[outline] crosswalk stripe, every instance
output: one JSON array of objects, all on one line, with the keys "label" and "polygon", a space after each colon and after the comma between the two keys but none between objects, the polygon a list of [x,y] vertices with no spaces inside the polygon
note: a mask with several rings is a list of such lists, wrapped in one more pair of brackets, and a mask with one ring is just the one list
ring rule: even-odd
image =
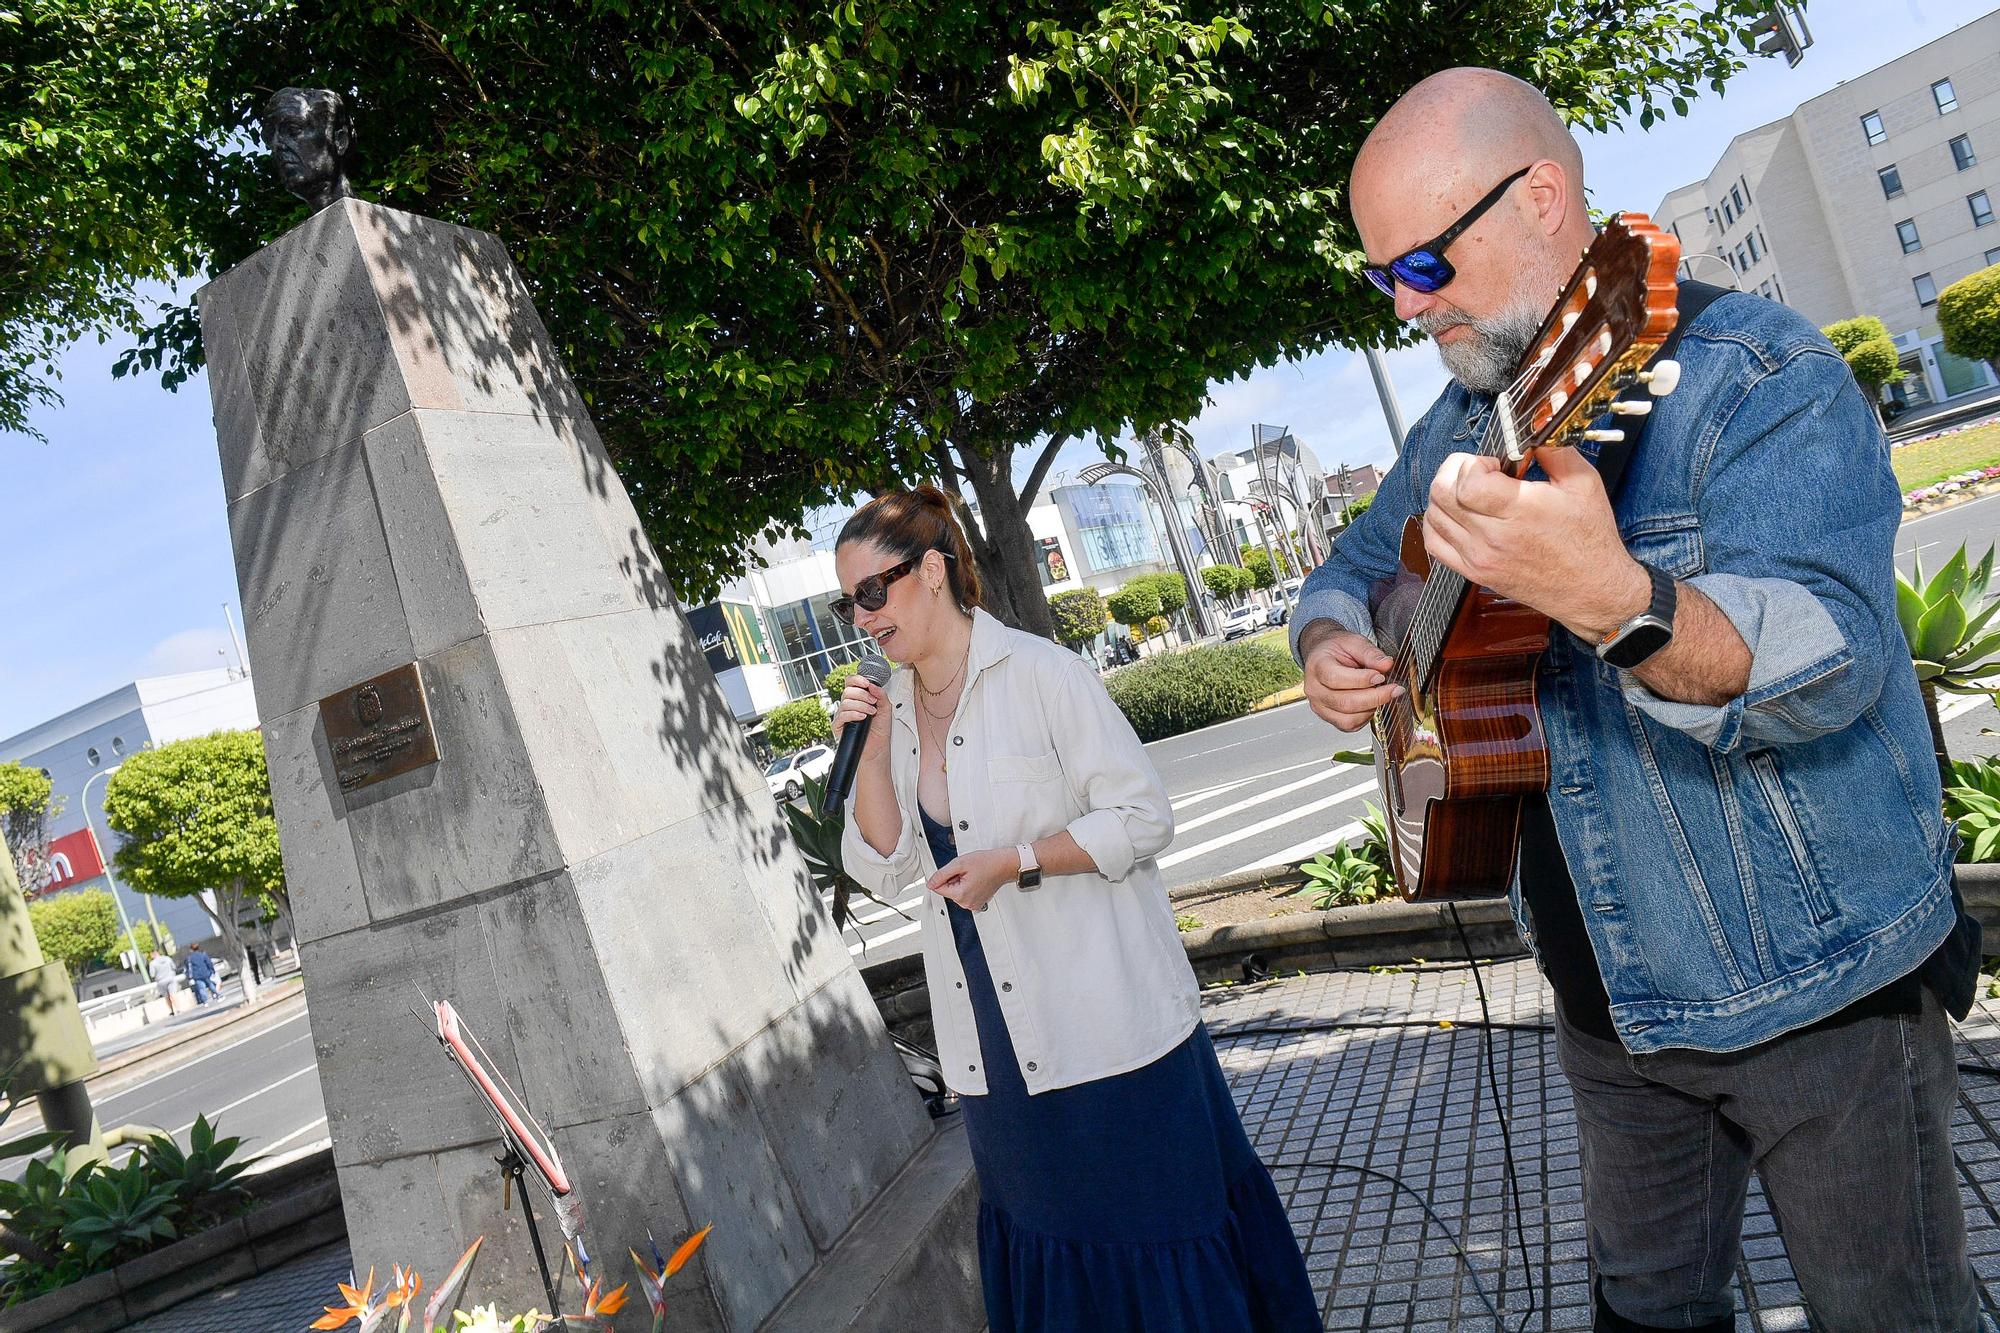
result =
[{"label": "crosswalk stripe", "polygon": [[1229,832],[1162,857],[1158,863],[1162,870],[1256,836],[1272,829],[1293,823],[1376,789],[1376,782],[1371,779],[1318,800],[1297,807],[1284,813]]},{"label": "crosswalk stripe", "polygon": [[1176,821],[1177,832],[1185,832],[1269,802],[1318,783],[1324,782],[1344,772],[1351,771],[1357,766],[1346,764],[1335,764],[1309,776],[1275,788],[1259,792],[1247,798],[1186,821]]},{"label": "crosswalk stripe", "polygon": [[850,956],[858,956],[862,954],[864,947],[870,947],[887,943],[914,933],[920,929],[922,924],[920,920],[911,922],[892,930],[868,939],[865,946],[859,942],[849,945]]},{"label": "crosswalk stripe", "polygon": [[1245,864],[1221,873],[1231,875],[1254,869],[1289,867],[1330,848],[1337,842],[1349,840],[1363,831],[1360,822],[1349,822],[1306,841],[1273,853],[1264,854]]},{"label": "crosswalk stripe", "polygon": [[1210,787],[1201,789],[1173,798],[1173,808],[1177,812],[1199,803],[1237,790],[1256,782],[1309,768],[1326,769],[1330,760],[1314,760],[1303,764],[1293,765],[1237,779]]}]

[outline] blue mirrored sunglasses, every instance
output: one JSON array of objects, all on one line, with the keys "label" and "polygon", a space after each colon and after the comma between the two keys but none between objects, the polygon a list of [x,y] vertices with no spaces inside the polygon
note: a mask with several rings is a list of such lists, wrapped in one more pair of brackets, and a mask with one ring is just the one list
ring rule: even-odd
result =
[{"label": "blue mirrored sunglasses", "polygon": [[1393,299],[1397,282],[1414,292],[1429,294],[1442,289],[1456,277],[1456,270],[1445,256],[1446,248],[1496,203],[1509,187],[1532,171],[1532,164],[1516,171],[1494,187],[1437,237],[1398,256],[1384,265],[1363,265],[1362,274],[1380,291]]}]

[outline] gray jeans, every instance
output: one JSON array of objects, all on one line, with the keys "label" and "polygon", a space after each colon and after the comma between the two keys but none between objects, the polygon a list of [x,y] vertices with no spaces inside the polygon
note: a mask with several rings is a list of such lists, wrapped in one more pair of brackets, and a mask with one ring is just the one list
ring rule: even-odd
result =
[{"label": "gray jeans", "polygon": [[1816,1328],[1831,1333],[1969,1333],[1981,1327],[1949,1132],[1959,1086],[1949,1024],[1928,989],[1920,1015],[1868,1017],[1828,1030],[1791,1033],[1744,1052],[1721,1055],[1677,1048],[1634,1057],[1621,1046],[1558,1023],[1558,1055],[1573,1089],[1580,1138],[1589,1249],[1606,1303],[1627,1320],[1657,1328],[1694,1328],[1730,1314],[1747,1184],[1753,1166],[1760,1175]]}]

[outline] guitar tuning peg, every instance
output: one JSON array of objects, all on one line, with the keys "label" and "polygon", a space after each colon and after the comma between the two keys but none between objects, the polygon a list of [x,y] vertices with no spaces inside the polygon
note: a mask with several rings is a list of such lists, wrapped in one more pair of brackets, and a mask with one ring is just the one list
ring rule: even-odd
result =
[{"label": "guitar tuning peg", "polygon": [[1652,409],[1653,403],[1647,399],[1614,401],[1609,408],[1614,415],[1627,416],[1646,416]]},{"label": "guitar tuning peg", "polygon": [[1661,360],[1651,370],[1640,372],[1638,379],[1646,384],[1653,397],[1663,397],[1674,392],[1680,379],[1681,367],[1677,361]]},{"label": "guitar tuning peg", "polygon": [[1625,437],[1623,430],[1607,429],[1592,429],[1583,432],[1583,439],[1588,441],[1604,443],[1613,443],[1622,441]]}]

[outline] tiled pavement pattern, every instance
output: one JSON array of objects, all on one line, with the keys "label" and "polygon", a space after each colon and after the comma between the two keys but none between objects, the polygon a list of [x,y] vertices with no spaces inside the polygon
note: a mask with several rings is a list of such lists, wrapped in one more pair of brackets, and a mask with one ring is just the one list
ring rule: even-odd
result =
[{"label": "tiled pavement pattern", "polygon": [[[1444,964],[1399,971],[1325,973],[1209,991],[1207,1020],[1251,1139],[1268,1162],[1304,1248],[1327,1328],[1431,1333],[1590,1330],[1591,1314],[1578,1156],[1571,1099],[1548,1032],[1493,1030],[1494,1076],[1506,1097],[1532,1287],[1524,1285],[1520,1230],[1507,1208],[1502,1135],[1482,1068],[1484,1030],[1436,1025],[1482,1018],[1473,973],[1463,965]],[[1966,1073],[1954,1128],[1972,1253],[1991,1318],[2000,1283],[2000,1080]],[[1738,1271],[1739,1333],[1776,1333],[1810,1328],[1772,1213],[1753,1179],[1746,1213],[1744,1260]],[[1524,960],[1481,967],[1494,1022],[1545,1025],[1554,1019],[1549,992],[1531,962]],[[2000,1065],[2000,1002],[1983,1001],[1959,1032],[1961,1061]],[[1347,1162],[1397,1177],[1428,1202],[1439,1220],[1431,1221],[1413,1196],[1378,1178],[1284,1164]],[[1310,1024],[1318,1021],[1391,1026],[1230,1038],[1233,1030]]]},{"label": "tiled pavement pattern", "polygon": [[[1533,1287],[1524,1287],[1518,1233],[1506,1199],[1501,1134],[1484,1081],[1482,1029],[1435,1025],[1481,1018],[1471,970],[1447,964],[1398,971],[1322,973],[1208,992],[1207,1020],[1251,1137],[1268,1162],[1303,1243],[1328,1330],[1467,1333],[1589,1330],[1591,1321],[1573,1110],[1548,1034],[1529,1030],[1494,1031],[1495,1075],[1506,1094]],[[296,1333],[318,1315],[349,1267],[345,1246],[334,1246],[235,1288],[210,1294],[133,1327],[141,1333]],[[1955,1130],[1974,1263],[1989,1286],[1988,1310],[2000,1288],[2000,1080],[1966,1074]],[[1809,1328],[1774,1221],[1753,1181],[1739,1278],[1739,1333],[1788,1333]],[[1494,1021],[1539,1025],[1552,1020],[1549,992],[1531,964],[1520,960],[1481,968]],[[1961,1060],[2000,1066],[2000,1002],[1985,1002],[1959,1030]],[[1437,1213],[1432,1222],[1412,1195],[1379,1178],[1284,1165],[1305,1162],[1358,1164],[1400,1179]],[[1317,1023],[1389,1025],[1231,1038],[1237,1029]],[[1487,1299],[1505,1315],[1497,1325]]]}]

